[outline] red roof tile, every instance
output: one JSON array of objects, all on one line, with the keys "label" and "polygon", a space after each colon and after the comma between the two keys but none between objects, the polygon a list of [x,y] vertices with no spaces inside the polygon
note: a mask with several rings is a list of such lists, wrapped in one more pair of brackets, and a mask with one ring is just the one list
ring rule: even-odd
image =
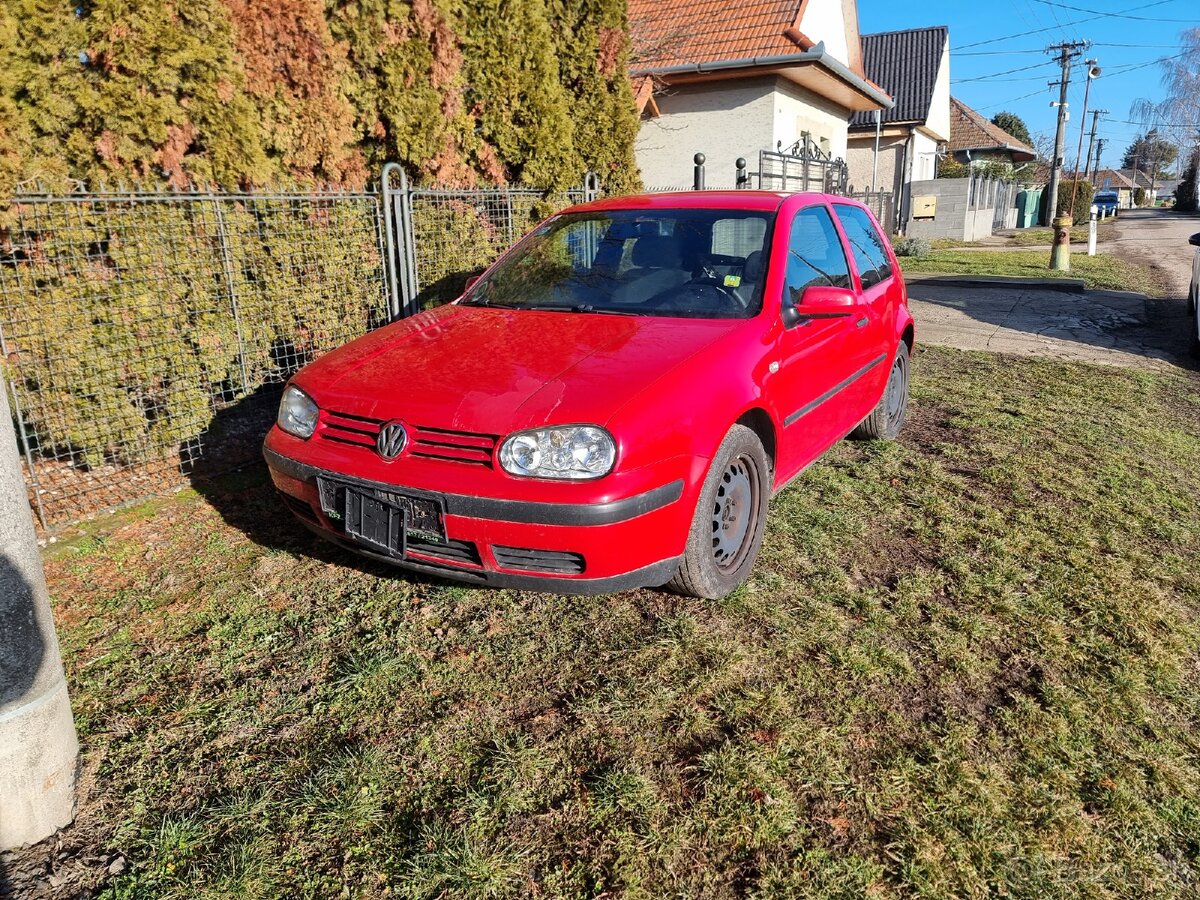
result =
[{"label": "red roof tile", "polygon": [[[635,71],[672,65],[801,52],[809,47],[785,34],[795,23],[801,0],[751,0],[738,4],[720,0],[629,0],[629,18],[633,48],[631,68]],[[793,29],[792,34],[803,40]]]},{"label": "red roof tile", "polygon": [[979,113],[956,98],[950,97],[950,136],[949,147],[950,151],[984,150],[1005,150],[1014,151],[1014,161],[1018,155],[1032,159],[1037,155],[1034,149],[995,125]]}]

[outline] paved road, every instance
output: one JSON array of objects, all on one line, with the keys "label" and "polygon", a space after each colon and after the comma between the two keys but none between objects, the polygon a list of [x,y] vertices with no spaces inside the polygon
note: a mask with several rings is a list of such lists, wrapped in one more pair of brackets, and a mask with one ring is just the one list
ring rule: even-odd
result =
[{"label": "paved road", "polygon": [[1188,243],[1189,236],[1200,231],[1200,216],[1180,214],[1161,209],[1126,210],[1119,217],[1116,238],[1106,246],[1106,252],[1148,265],[1165,273],[1174,289],[1174,298],[1183,301],[1186,295],[1194,249]]},{"label": "paved road", "polygon": [[908,286],[919,342],[960,348],[1154,369],[1197,368],[1190,354],[1190,323],[1184,303],[1192,253],[1186,237],[1200,230],[1200,217],[1186,217],[1160,210],[1137,210],[1123,214],[1117,239],[1110,244],[1107,251],[1161,269],[1172,283],[1174,296],[1167,299],[1148,299],[1137,293],[1098,291],[1076,293],[1038,288],[954,286],[913,278]]}]

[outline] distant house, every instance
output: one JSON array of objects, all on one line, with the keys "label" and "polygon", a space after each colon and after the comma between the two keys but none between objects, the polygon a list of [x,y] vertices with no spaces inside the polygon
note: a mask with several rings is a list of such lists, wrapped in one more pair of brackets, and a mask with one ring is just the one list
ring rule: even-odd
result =
[{"label": "distant house", "polygon": [[905,209],[905,186],[913,181],[935,178],[938,150],[950,140],[950,53],[947,27],[934,27],[864,35],[862,39],[863,65],[868,78],[889,92],[896,102],[893,108],[876,112],[856,112],[850,121],[847,158],[850,184],[855,191],[880,190],[892,193],[898,210]]},{"label": "distant house", "polygon": [[1147,202],[1154,202],[1162,192],[1164,180],[1153,178],[1150,173],[1139,169],[1126,168],[1118,171],[1137,186],[1145,190]]},{"label": "distant house", "polygon": [[632,43],[631,75],[643,120],[636,145],[637,160],[646,186],[673,186],[691,183],[693,154],[701,151],[707,155],[707,182],[710,187],[734,186],[736,158],[745,157],[753,171],[758,151],[790,148],[807,135],[812,147],[831,158],[846,158],[849,119],[856,113],[892,107],[891,97],[864,74],[855,0],[750,0],[737,4],[716,0],[629,0],[629,15]]},{"label": "distant house", "polygon": [[1109,190],[1117,191],[1118,197],[1118,209],[1128,209],[1133,207],[1134,192],[1137,185],[1118,170],[1108,169],[1099,169],[1091,174],[1088,180],[1094,185],[1096,191]]},{"label": "distant house", "polygon": [[948,150],[959,163],[975,166],[989,162],[1002,162],[1015,166],[1036,160],[1036,150],[1003,130],[958,99],[950,97],[950,140]]}]

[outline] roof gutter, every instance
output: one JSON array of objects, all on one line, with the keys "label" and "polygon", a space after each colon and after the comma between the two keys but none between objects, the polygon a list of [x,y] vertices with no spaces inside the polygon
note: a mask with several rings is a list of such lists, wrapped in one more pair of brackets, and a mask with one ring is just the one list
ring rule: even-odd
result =
[{"label": "roof gutter", "polygon": [[632,75],[668,76],[678,74],[701,74],[724,70],[742,68],[783,66],[804,63],[815,63],[827,69],[864,95],[885,109],[891,109],[896,103],[886,92],[869,83],[839,60],[827,54],[823,40],[809,50],[798,53],[751,57],[636,69],[631,71]]}]

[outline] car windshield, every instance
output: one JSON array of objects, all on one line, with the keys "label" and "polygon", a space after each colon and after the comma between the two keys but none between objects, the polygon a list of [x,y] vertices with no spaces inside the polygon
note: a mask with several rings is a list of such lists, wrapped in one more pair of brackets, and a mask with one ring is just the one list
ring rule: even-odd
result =
[{"label": "car windshield", "polygon": [[672,317],[743,318],[755,315],[761,307],[767,243],[774,213],[726,209],[642,210],[566,213],[550,219],[520,242],[507,258],[468,292],[461,304],[510,308]]}]

